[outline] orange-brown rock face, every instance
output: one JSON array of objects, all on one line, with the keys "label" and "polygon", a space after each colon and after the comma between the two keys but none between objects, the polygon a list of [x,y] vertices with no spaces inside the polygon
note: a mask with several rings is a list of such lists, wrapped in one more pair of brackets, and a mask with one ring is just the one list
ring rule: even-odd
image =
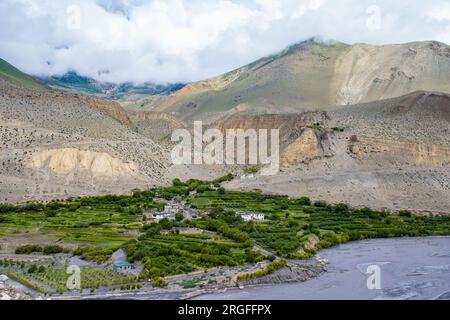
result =
[{"label": "orange-brown rock face", "polygon": [[133,120],[140,121],[161,121],[168,122],[173,129],[185,127],[184,126],[177,118],[168,113],[159,112],[143,111],[128,111],[127,113]]},{"label": "orange-brown rock face", "polygon": [[399,160],[407,162],[411,164],[430,166],[450,166],[450,148],[447,146],[432,144],[417,143],[373,138],[359,137],[353,136],[349,145],[349,150],[352,155],[361,160],[372,154],[381,153],[394,157]]},{"label": "orange-brown rock face", "polygon": [[313,113],[285,114],[257,115],[235,115],[215,121],[211,126],[220,130],[224,133],[229,129],[241,129],[245,130],[252,129],[258,130],[265,129],[269,130],[274,129],[279,129],[280,147],[280,161],[282,166],[288,166],[300,163],[306,163],[314,159],[333,155],[328,142],[328,134],[324,131],[307,127],[314,123],[319,123],[326,120],[326,112],[315,112]]},{"label": "orange-brown rock face", "polygon": [[284,150],[281,155],[281,166],[287,166],[292,165],[300,163],[307,163],[312,160],[317,159],[323,157],[328,157],[333,155],[329,145],[327,135],[321,133],[314,129],[307,128],[303,132],[300,137],[296,139],[293,143],[289,144]]},{"label": "orange-brown rock face", "polygon": [[132,124],[126,112],[118,103],[97,98],[91,96],[81,95],[74,95],[82,102],[91,107],[96,108],[105,112],[110,116],[118,121],[124,125],[131,126]]}]

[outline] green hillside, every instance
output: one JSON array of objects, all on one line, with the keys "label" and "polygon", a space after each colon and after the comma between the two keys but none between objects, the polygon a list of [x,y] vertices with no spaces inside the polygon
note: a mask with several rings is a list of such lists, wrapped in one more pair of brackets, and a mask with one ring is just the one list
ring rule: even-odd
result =
[{"label": "green hillside", "polygon": [[9,81],[22,85],[29,87],[42,88],[43,86],[37,82],[34,78],[22,72],[4,60],[0,59],[0,78]]}]

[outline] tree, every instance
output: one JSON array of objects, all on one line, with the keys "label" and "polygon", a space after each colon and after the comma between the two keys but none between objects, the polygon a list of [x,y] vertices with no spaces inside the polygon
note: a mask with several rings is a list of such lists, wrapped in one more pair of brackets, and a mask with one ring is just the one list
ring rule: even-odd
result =
[{"label": "tree", "polygon": [[161,228],[162,229],[167,230],[171,230],[173,226],[173,222],[166,218],[164,218],[159,221],[159,225]]},{"label": "tree", "polygon": [[319,207],[323,208],[327,207],[327,203],[323,201],[315,201],[314,204],[315,207]]},{"label": "tree", "polygon": [[183,213],[177,212],[179,213],[176,213],[175,217],[176,221],[181,222],[184,218],[184,217]]},{"label": "tree", "polygon": [[164,287],[168,286],[168,282],[162,278],[158,277],[156,277],[152,279],[152,286],[155,287]]},{"label": "tree", "polygon": [[297,201],[296,200],[297,204],[302,205],[311,205],[311,201],[309,197],[303,196],[305,197],[300,197]]},{"label": "tree", "polygon": [[407,210],[401,210],[398,212],[399,216],[407,217],[411,217],[412,215],[411,211]]},{"label": "tree", "polygon": [[335,212],[340,213],[344,212],[348,212],[350,208],[349,208],[348,204],[344,203],[341,203],[337,204],[334,208]]},{"label": "tree", "polygon": [[27,272],[31,274],[31,273],[35,273],[38,269],[36,265],[34,264],[30,266]]},{"label": "tree", "polygon": [[176,178],[172,180],[173,187],[174,186],[182,186],[184,185],[180,179],[178,178]]},{"label": "tree", "polygon": [[129,207],[128,213],[131,215],[143,214],[141,213],[143,212],[141,208],[142,207],[137,206],[133,206]]}]

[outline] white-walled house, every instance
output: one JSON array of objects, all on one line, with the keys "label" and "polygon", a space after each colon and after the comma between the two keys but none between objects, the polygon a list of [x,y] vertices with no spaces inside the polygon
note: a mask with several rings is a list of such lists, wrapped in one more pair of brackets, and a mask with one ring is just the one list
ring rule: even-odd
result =
[{"label": "white-walled house", "polygon": [[244,221],[262,221],[265,219],[265,215],[261,213],[251,212],[240,212],[242,213],[238,213]]}]

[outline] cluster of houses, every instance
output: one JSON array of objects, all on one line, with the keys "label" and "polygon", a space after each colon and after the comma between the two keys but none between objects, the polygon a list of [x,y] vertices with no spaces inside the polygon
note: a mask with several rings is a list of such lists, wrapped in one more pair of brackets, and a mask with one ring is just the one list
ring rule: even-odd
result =
[{"label": "cluster of houses", "polygon": [[[175,200],[171,200],[167,202],[162,211],[147,213],[146,216],[147,218],[155,221],[159,221],[163,219],[175,220],[176,214],[179,213],[183,214],[184,219],[195,219],[204,216],[206,213],[197,209],[192,208],[184,203]],[[244,221],[262,221],[265,219],[265,215],[263,213],[253,212],[237,212],[236,214],[240,216]]]},{"label": "cluster of houses", "polygon": [[158,221],[165,219],[174,220],[177,213],[182,213],[185,219],[195,219],[201,216],[203,214],[200,211],[182,203],[174,200],[169,200],[166,204],[163,210],[158,212],[153,212],[149,218]]}]

